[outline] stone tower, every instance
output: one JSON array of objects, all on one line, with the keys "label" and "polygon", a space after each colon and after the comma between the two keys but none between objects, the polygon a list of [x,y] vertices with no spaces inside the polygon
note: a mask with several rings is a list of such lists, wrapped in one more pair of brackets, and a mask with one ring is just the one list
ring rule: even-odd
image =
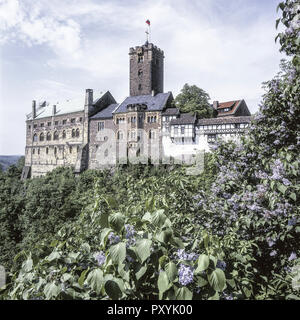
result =
[{"label": "stone tower", "polygon": [[147,95],[152,94],[163,93],[163,79],[164,57],[164,52],[155,46],[151,43],[146,42],[144,45],[135,47],[136,48],[130,48],[129,57],[130,55],[130,96]]}]

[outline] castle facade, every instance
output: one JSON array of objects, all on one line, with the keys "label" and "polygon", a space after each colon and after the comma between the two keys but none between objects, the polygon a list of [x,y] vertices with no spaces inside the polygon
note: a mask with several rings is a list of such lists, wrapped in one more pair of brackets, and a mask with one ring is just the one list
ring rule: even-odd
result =
[{"label": "castle facade", "polygon": [[228,102],[221,102],[215,101],[211,107],[217,111],[217,117],[208,119],[197,119],[194,115],[187,113],[181,113],[172,103],[174,99],[171,92],[164,92],[164,52],[151,43],[146,42],[144,45],[131,48],[129,52],[130,68],[130,94],[122,103],[117,103],[109,91],[96,98],[92,89],[87,89],[81,100],[70,100],[52,105],[46,101],[40,103],[32,102],[32,111],[27,115],[26,130],[25,164],[22,175],[23,179],[43,175],[59,166],[72,166],[75,172],[79,173],[87,169],[100,169],[129,161],[147,161],[150,157],[153,163],[168,163],[170,158],[183,159],[187,157],[193,157],[202,150],[208,151],[217,138],[230,139],[238,139],[247,129],[251,120],[251,115],[244,100],[236,100]]}]

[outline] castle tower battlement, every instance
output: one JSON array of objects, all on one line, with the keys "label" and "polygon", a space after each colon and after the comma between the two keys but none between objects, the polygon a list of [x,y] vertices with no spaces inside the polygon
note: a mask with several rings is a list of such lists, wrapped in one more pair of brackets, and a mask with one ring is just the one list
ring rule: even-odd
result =
[{"label": "castle tower battlement", "polygon": [[130,96],[148,95],[151,94],[163,93],[164,71],[163,73],[164,65],[164,52],[156,46],[151,43],[146,43],[141,46],[137,46],[134,48],[130,48],[129,52],[130,60]]}]

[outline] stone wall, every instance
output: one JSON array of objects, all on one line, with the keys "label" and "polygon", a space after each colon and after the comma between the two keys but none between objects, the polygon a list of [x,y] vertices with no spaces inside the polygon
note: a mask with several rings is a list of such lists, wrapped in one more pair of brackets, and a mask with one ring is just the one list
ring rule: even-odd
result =
[{"label": "stone wall", "polygon": [[[70,166],[75,167],[77,159],[78,153],[84,144],[87,123],[83,111],[81,112],[72,113],[37,119],[26,121],[26,138],[25,161],[25,166],[31,166],[31,176],[34,177],[42,175],[52,170],[58,166]],[[47,140],[47,137],[51,137],[51,140]],[[34,141],[34,136],[36,137],[36,141]]]}]

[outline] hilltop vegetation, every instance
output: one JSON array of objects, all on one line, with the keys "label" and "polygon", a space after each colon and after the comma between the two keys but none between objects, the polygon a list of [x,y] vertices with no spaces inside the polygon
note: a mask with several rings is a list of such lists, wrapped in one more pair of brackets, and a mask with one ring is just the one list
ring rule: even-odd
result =
[{"label": "hilltop vegetation", "polygon": [[1,170],[5,171],[9,166],[16,164],[20,160],[21,156],[14,156],[16,155],[8,156],[1,156],[0,154],[0,172]]},{"label": "hilltop vegetation", "polygon": [[300,299],[299,283],[300,243],[299,157],[300,135],[300,77],[299,8],[296,1],[288,0],[279,6],[283,13],[281,21],[287,28],[279,37],[282,50],[291,56],[291,62],[281,62],[281,70],[277,76],[264,84],[266,92],[260,110],[252,124],[248,135],[242,138],[241,143],[219,141],[215,151],[205,157],[205,172],[197,176],[186,175],[185,167],[155,167],[139,165],[123,167],[113,173],[106,171],[87,171],[77,179],[69,168],[57,169],[43,177],[24,182],[18,180],[18,167],[11,167],[6,173],[0,173],[0,210],[1,241],[4,245],[0,261],[9,270],[7,286],[0,293],[1,299],[208,299]]}]

